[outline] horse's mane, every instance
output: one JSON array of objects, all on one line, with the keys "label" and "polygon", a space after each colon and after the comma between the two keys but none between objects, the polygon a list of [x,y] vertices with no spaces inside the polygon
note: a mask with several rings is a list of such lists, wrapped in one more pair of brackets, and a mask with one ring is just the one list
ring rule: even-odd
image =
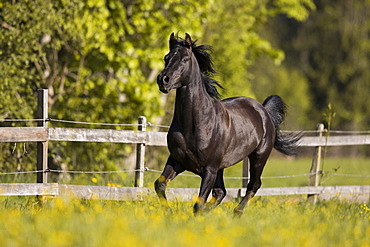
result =
[{"label": "horse's mane", "polygon": [[[212,97],[217,99],[221,99],[222,95],[217,91],[217,86],[223,89],[223,87],[216,80],[212,78],[216,72],[213,67],[213,62],[211,56],[209,52],[212,51],[212,47],[208,45],[201,45],[197,46],[196,43],[198,41],[192,41],[191,48],[194,55],[199,65],[199,67],[202,73],[202,80],[206,90],[208,94]],[[178,44],[184,46],[189,47],[183,39],[177,36],[175,40],[169,41],[177,43],[171,43],[172,46]]]}]

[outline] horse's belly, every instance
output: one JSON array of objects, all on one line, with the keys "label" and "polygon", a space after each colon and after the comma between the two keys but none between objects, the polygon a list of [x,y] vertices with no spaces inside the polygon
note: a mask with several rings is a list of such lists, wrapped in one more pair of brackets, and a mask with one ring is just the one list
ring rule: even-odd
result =
[{"label": "horse's belly", "polygon": [[234,165],[243,160],[257,148],[257,142],[253,142],[249,143],[246,142],[239,145],[237,145],[233,147],[229,147],[227,152],[224,154],[220,168],[226,168]]}]

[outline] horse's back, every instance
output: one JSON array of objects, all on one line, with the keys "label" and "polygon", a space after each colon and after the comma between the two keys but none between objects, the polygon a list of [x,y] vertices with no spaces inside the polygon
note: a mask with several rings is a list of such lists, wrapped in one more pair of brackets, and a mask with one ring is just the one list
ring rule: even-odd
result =
[{"label": "horse's back", "polygon": [[267,111],[263,106],[263,105],[256,100],[252,98],[248,97],[234,97],[232,98],[228,98],[221,101],[221,102],[227,110],[232,116],[232,117],[241,118],[245,121],[247,120],[260,122],[262,119],[260,118],[269,118],[268,112]]}]

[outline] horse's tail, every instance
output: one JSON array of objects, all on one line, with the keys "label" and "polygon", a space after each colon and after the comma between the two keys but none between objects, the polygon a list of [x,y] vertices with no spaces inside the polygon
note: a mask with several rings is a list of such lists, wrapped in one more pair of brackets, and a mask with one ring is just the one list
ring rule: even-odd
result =
[{"label": "horse's tail", "polygon": [[263,103],[263,105],[267,110],[271,118],[276,130],[276,136],[274,146],[275,149],[284,154],[288,155],[292,155],[296,154],[296,150],[299,142],[301,138],[301,134],[292,134],[294,133],[286,134],[281,134],[279,130],[280,125],[284,120],[286,114],[287,108],[286,104],[283,101],[280,96],[276,95],[270,95]]}]

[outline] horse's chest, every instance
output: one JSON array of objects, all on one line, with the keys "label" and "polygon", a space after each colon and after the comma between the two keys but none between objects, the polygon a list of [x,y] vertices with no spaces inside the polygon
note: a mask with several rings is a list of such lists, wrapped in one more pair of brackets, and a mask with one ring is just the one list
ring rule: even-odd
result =
[{"label": "horse's chest", "polygon": [[200,157],[197,151],[196,142],[195,140],[191,140],[189,137],[187,140],[181,132],[172,132],[174,133],[169,133],[167,138],[168,140],[168,147],[171,154],[175,159],[183,165],[185,169],[193,171],[197,173],[200,171],[202,157]]}]

